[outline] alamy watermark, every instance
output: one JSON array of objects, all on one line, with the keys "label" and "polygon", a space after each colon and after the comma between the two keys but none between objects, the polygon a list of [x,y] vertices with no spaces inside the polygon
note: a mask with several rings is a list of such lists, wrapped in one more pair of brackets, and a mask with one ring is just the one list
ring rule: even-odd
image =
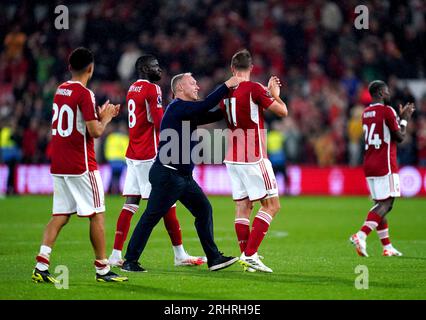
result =
[{"label": "alamy watermark", "polygon": [[365,290],[369,289],[369,271],[367,266],[365,265],[357,265],[354,270],[355,274],[359,274],[358,275],[355,279],[354,285],[356,289],[361,290]]},{"label": "alamy watermark", "polygon": [[[354,13],[357,15],[354,21],[354,27],[359,30],[369,29],[369,8],[365,5],[357,5],[354,10]],[[63,5],[59,5],[55,7],[54,13],[57,14],[54,23],[55,28],[59,30],[69,30],[69,10],[67,6]]]},{"label": "alamy watermark", "polygon": [[69,28],[69,10],[67,6],[63,5],[59,5],[55,7],[54,13],[57,14],[54,23],[55,28],[59,30],[64,30],[62,29],[68,30]]},{"label": "alamy watermark", "polygon": [[354,21],[354,27],[358,30],[369,29],[369,10],[367,6],[365,5],[357,5],[355,8],[355,14],[357,14],[357,15]]},{"label": "alamy watermark", "polygon": [[[227,161],[242,163],[251,163],[256,162],[261,158],[266,156],[266,140],[267,134],[266,129],[243,129],[239,128],[235,129],[216,129],[210,131],[203,128],[199,128],[191,133],[191,128],[190,121],[182,121],[182,130],[179,132],[171,128],[162,130],[160,134],[160,142],[162,142],[162,146],[158,153],[160,163],[173,165],[174,164],[222,164],[224,157]],[[225,148],[222,148],[223,140],[225,139]]]},{"label": "alamy watermark", "polygon": [[55,269],[55,274],[59,274],[55,277],[58,282],[59,283],[55,283],[55,287],[58,289],[69,289],[69,269],[64,265],[57,265]]}]

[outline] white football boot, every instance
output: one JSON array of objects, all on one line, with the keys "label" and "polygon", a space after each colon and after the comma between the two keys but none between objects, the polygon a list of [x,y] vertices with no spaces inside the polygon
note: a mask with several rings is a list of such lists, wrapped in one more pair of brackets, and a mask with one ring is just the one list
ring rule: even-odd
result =
[{"label": "white football boot", "polygon": [[367,246],[365,238],[358,235],[360,234],[356,233],[349,238],[349,241],[355,246],[357,253],[359,256],[368,257],[368,254],[366,250],[366,246]]},{"label": "white football boot", "polygon": [[251,256],[246,256],[243,252],[240,257],[240,261],[239,261],[241,265],[263,272],[272,273],[273,271],[272,269],[263,264],[258,255],[257,252]]},{"label": "white football boot", "polygon": [[396,249],[391,245],[390,247],[387,247],[383,249],[383,256],[402,256],[403,254]]},{"label": "white football boot", "polygon": [[111,255],[108,260],[108,264],[113,267],[122,267],[124,261],[121,257],[120,255],[118,258],[118,256],[111,254]]},{"label": "white football boot", "polygon": [[203,256],[192,256],[185,252],[186,254],[187,255],[183,257],[179,257],[179,258],[175,256],[174,261],[174,265],[177,266],[194,266],[201,265],[207,262],[207,258]]}]

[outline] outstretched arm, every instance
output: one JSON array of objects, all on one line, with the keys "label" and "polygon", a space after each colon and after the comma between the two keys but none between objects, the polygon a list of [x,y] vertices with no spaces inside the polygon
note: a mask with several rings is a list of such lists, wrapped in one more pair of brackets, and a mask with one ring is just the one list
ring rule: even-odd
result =
[{"label": "outstretched arm", "polygon": [[196,120],[197,124],[198,125],[202,125],[211,123],[219,121],[223,119],[224,118],[223,113],[221,109],[217,109],[219,110],[211,111],[210,111],[198,116]]},{"label": "outstretched arm", "polygon": [[192,119],[196,118],[211,109],[215,107],[220,101],[228,92],[228,88],[224,83],[218,87],[206,97],[206,99],[199,101],[183,101],[179,111],[185,119],[193,118]]},{"label": "outstretched arm", "polygon": [[182,115],[184,119],[193,119],[206,112],[211,109],[213,109],[228,92],[229,88],[237,86],[244,79],[234,76],[229,79],[223,84],[218,87],[206,97],[206,99],[199,101],[186,101],[180,102],[184,104],[179,111]]}]

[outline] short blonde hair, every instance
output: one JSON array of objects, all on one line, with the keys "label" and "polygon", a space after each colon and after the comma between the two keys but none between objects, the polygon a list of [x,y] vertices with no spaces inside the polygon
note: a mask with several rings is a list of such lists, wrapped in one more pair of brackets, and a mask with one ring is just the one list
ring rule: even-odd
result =
[{"label": "short blonde hair", "polygon": [[171,89],[174,95],[175,93],[176,95],[176,89],[177,85],[181,80],[184,76],[192,76],[192,73],[186,72],[187,73],[182,73],[174,76],[171,80]]}]

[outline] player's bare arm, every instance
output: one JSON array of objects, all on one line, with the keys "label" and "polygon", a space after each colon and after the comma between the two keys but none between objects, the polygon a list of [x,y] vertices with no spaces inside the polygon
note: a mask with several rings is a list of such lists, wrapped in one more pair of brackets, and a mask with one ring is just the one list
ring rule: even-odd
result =
[{"label": "player's bare arm", "polygon": [[87,121],[86,123],[89,133],[93,138],[97,138],[101,136],[105,130],[106,126],[114,117],[118,115],[120,107],[120,104],[116,105],[109,103],[109,99],[100,107],[98,107],[99,120],[95,120]]},{"label": "player's bare arm", "polygon": [[403,108],[402,105],[399,105],[400,116],[401,118],[400,125],[401,129],[400,130],[393,133],[393,138],[399,143],[403,141],[405,137],[406,133],[406,129],[408,122],[412,115],[415,110],[415,108],[414,103],[407,103]]},{"label": "player's bare arm", "polygon": [[278,77],[274,76],[272,76],[269,80],[268,85],[268,89],[270,93],[275,100],[269,107],[268,109],[278,116],[283,117],[287,117],[288,113],[287,107],[280,97],[280,91],[281,83]]}]

